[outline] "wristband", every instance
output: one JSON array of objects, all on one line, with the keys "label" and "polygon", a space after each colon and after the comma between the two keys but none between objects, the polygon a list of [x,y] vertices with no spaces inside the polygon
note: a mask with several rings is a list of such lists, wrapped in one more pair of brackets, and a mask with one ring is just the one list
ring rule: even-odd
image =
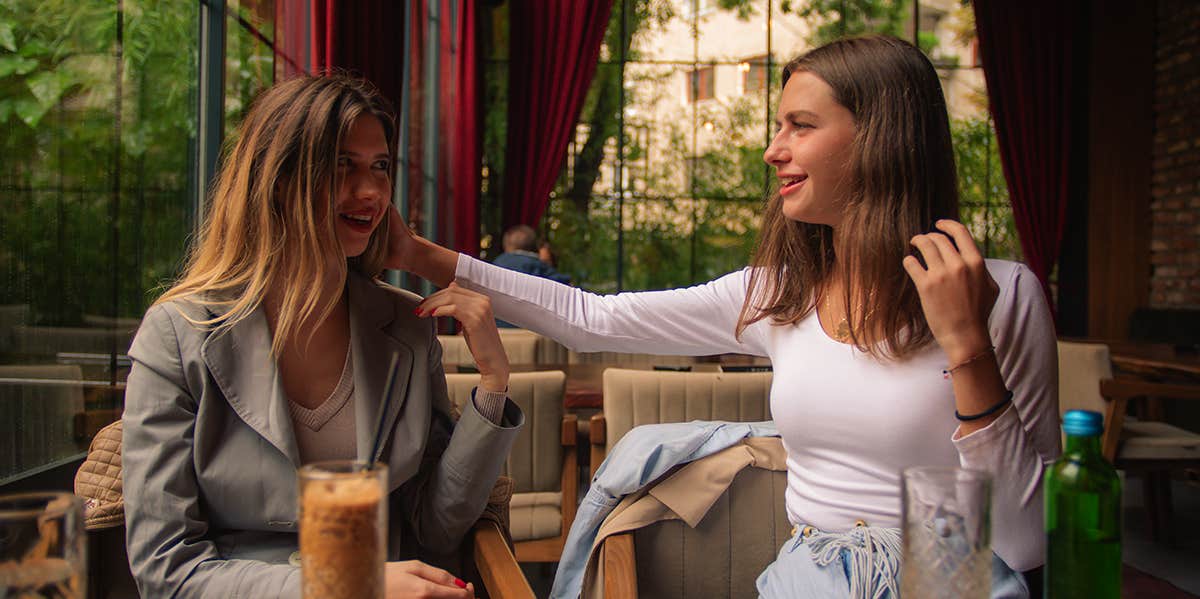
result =
[{"label": "wristband", "polygon": [[998,402],[984,411],[977,414],[964,415],[955,410],[955,416],[959,421],[966,422],[982,419],[995,413],[1012,401],[1013,395],[1012,391],[1006,389],[1003,399]]}]

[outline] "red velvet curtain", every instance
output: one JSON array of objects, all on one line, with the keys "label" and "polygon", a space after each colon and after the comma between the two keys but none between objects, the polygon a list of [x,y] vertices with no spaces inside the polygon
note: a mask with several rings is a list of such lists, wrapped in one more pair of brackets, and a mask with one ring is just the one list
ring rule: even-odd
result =
[{"label": "red velvet curtain", "polygon": [[454,37],[456,56],[452,77],[448,77],[453,95],[453,114],[444,113],[443,125],[449,136],[449,164],[453,213],[450,223],[449,240],[456,251],[478,257],[480,237],[479,206],[481,178],[481,115],[479,58],[477,40],[477,2],[473,0],[462,0]]},{"label": "red velvet curtain", "polygon": [[282,57],[284,79],[300,72],[315,73],[330,67],[340,68],[364,77],[374,83],[394,107],[398,107],[403,91],[400,65],[403,55],[403,28],[406,22],[402,3],[385,0],[363,0],[352,2],[338,2],[334,0],[311,0],[308,4],[295,0],[278,0],[276,4],[277,41],[275,50]]},{"label": "red velvet curtain", "polygon": [[1076,23],[1083,10],[1078,0],[1047,2],[1039,0],[974,0],[979,47],[1009,195],[1025,261],[1038,277],[1053,307],[1048,284],[1050,274],[1060,255],[1069,192],[1069,168],[1071,152],[1073,101],[1072,68]]},{"label": "red velvet curtain", "polygon": [[566,149],[597,66],[600,47],[608,22],[613,0],[570,1],[548,0],[510,0],[510,47],[508,115],[503,201],[503,223],[505,228],[517,224],[536,226],[544,211],[565,156]]}]

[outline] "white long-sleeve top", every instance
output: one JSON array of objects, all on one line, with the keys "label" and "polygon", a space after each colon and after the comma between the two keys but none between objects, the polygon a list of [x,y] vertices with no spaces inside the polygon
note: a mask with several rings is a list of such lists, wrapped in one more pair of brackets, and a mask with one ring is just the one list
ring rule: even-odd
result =
[{"label": "white long-sleeve top", "polygon": [[901,471],[917,465],[961,466],[989,471],[993,476],[992,526],[994,551],[1011,567],[1021,572],[1044,563],[1043,509],[1040,483],[1043,467],[1059,455],[1056,339],[1052,320],[1038,281],[1024,264],[988,259],[987,267],[1001,289],[987,324],[1003,377],[1013,396],[1013,405],[987,427],[958,439],[952,381],[942,377],[947,358],[936,342],[903,361],[882,361],[827,336],[814,311],[795,325],[775,325],[765,318],[747,327],[739,341],[733,333],[748,288],[749,268],[691,288],[601,296],[543,279],[499,268],[463,255],[457,262],[456,282],[490,297],[497,317],[555,339],[573,350],[690,355],[741,353],[770,357],[774,369],[770,408],[788,454],[787,510],[790,521],[828,531],[845,531],[860,518],[873,526],[901,526]]}]

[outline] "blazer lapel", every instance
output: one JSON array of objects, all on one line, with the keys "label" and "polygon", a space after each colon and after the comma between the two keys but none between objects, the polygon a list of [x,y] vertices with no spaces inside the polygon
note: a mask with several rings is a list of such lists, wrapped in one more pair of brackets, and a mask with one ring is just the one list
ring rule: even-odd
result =
[{"label": "blazer lapel", "polygon": [[243,421],[291,460],[296,467],[300,466],[299,454],[286,397],[279,379],[276,362],[271,354],[271,336],[263,311],[259,308],[224,333],[210,335],[203,344],[201,350],[203,359],[227,402]]},{"label": "blazer lapel", "polygon": [[406,400],[413,367],[414,354],[410,345],[393,334],[388,327],[395,319],[396,304],[388,291],[381,288],[372,280],[352,271],[348,280],[352,354],[353,358],[355,419],[358,460],[379,461],[384,449],[382,445],[374,456],[368,456],[373,438],[379,425],[380,409],[388,382],[387,377],[392,354],[397,354],[396,380],[391,392],[392,400],[384,417],[385,438],[394,426]]}]

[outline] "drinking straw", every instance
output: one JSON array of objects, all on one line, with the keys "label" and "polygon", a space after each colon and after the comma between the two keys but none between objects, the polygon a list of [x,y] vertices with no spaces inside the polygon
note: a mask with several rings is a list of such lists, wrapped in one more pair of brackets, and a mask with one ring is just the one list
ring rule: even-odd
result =
[{"label": "drinking straw", "polygon": [[384,396],[379,409],[376,428],[371,447],[371,451],[368,455],[364,468],[369,468],[380,450],[383,441],[386,417],[389,412],[398,368],[399,354],[394,351],[391,356]]}]

